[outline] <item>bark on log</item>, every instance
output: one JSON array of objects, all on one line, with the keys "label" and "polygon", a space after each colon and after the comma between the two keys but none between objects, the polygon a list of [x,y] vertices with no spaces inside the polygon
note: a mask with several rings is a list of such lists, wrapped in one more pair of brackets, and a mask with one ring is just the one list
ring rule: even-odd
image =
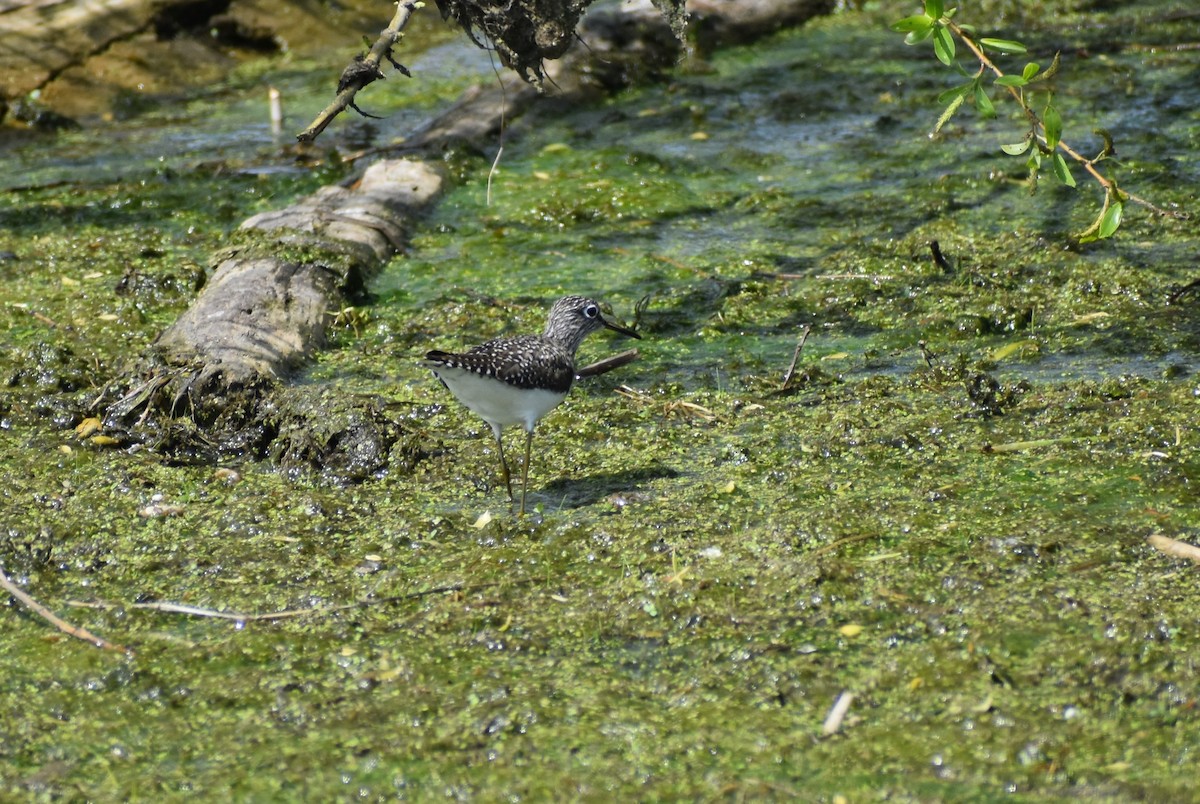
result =
[{"label": "bark on log", "polygon": [[259,376],[279,377],[322,343],[330,304],[343,297],[347,287],[359,286],[404,245],[411,222],[431,205],[443,186],[441,174],[422,162],[400,159],[373,163],[353,188],[326,187],[291,207],[254,216],[241,225],[243,231],[275,232],[280,237],[267,243],[281,251],[314,250],[317,259],[303,260],[253,252],[224,260],[193,305],[159,337],[156,345],[167,362],[179,366],[202,360],[209,372],[220,371],[228,384],[247,383]]},{"label": "bark on log", "polygon": [[799,26],[813,17],[830,13],[835,5],[831,0],[688,0],[688,11],[692,15],[691,32],[701,47],[729,46],[746,43],[784,29]]},{"label": "bark on log", "polygon": [[[317,405],[302,393],[285,393],[268,403],[280,377],[322,344],[330,313],[404,245],[412,221],[434,203],[444,180],[435,169],[419,161],[399,159],[372,164],[352,187],[326,187],[291,207],[254,216],[243,223],[242,230],[261,234],[222,262],[192,306],[161,335],[135,372],[142,380],[120,382],[126,392],[104,411],[110,432],[126,431],[128,440],[149,442],[161,453],[211,460],[223,454],[260,455],[269,450],[287,466],[311,464],[347,482],[361,479],[387,465],[401,434],[377,400],[331,398]],[[411,446],[402,449],[405,464],[413,461]]]}]

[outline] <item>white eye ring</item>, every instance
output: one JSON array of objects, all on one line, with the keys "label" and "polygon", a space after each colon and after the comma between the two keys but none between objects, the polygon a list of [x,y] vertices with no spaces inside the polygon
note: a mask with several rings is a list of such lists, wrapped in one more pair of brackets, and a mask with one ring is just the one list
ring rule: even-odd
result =
[{"label": "white eye ring", "polygon": [[594,319],[599,315],[599,311],[597,305],[589,305],[584,308],[583,312],[585,316],[590,319]]}]

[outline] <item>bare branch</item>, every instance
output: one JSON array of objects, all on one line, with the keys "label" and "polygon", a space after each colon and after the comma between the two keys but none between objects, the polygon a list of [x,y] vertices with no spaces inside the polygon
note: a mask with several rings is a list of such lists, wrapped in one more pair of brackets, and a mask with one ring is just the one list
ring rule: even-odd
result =
[{"label": "bare branch", "polygon": [[99,648],[133,654],[131,650],[115,644],[93,634],[86,629],[69,623],[63,620],[34,599],[12,581],[0,566],[0,586],[25,607],[49,622],[61,631],[71,636],[88,642]]},{"label": "bare branch", "polygon": [[367,117],[375,117],[365,113],[355,105],[354,100],[358,91],[374,81],[385,77],[379,65],[385,58],[406,76],[410,73],[391,56],[391,50],[399,41],[413,13],[425,4],[417,0],[409,0],[397,4],[396,12],[388,26],[382,32],[366,56],[358,56],[347,66],[339,80],[337,96],[314,120],[310,126],[296,136],[300,143],[309,143],[315,140],[334,118],[347,108],[352,108]]},{"label": "bare branch", "polygon": [[627,364],[639,358],[639,350],[631,349],[617,354],[578,369],[575,374],[580,378],[597,376]]}]

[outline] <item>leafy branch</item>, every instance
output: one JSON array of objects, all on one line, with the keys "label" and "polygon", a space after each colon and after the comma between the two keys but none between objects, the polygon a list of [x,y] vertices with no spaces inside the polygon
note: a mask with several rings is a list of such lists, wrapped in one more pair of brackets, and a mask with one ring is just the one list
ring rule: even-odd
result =
[{"label": "leafy branch", "polygon": [[[932,132],[938,133],[970,98],[984,119],[996,118],[995,107],[984,82],[990,75],[992,84],[1005,89],[1021,109],[1029,128],[1019,141],[1001,146],[1003,153],[1026,157],[1031,192],[1036,191],[1041,170],[1047,165],[1060,183],[1073,188],[1077,185],[1069,159],[1080,166],[1104,190],[1104,201],[1099,214],[1090,226],[1078,235],[1081,243],[1113,236],[1121,224],[1126,203],[1133,202],[1164,216],[1187,219],[1186,213],[1164,209],[1145,199],[1119,188],[1115,179],[1102,173],[1097,165],[1116,153],[1111,135],[1102,129],[1095,131],[1104,141],[1101,150],[1093,157],[1086,157],[1062,139],[1063,123],[1050,89],[1044,89],[1045,101],[1040,113],[1035,108],[1037,89],[1057,73],[1061,62],[1057,53],[1046,71],[1036,62],[1027,62],[1020,74],[1005,74],[987,54],[1019,55],[1027,53],[1027,47],[1018,41],[981,37],[977,39],[974,27],[953,21],[957,8],[944,8],[944,0],[924,0],[924,13],[903,18],[892,25],[892,29],[906,34],[905,43],[912,45],[931,39],[936,59],[967,78],[965,82],[941,93],[937,101],[946,105]],[[956,38],[967,48],[979,63],[978,69],[970,74],[956,59]]]}]

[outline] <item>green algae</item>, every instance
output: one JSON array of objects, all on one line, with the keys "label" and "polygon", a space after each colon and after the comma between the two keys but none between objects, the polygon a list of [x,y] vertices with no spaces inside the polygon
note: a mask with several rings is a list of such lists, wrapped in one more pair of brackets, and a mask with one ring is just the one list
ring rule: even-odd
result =
[{"label": "green algae", "polygon": [[[679,76],[668,88],[632,90],[601,109],[533,122],[506,149],[487,204],[487,163],[479,160],[355,311],[336,318],[333,343],[296,382],[349,398],[329,419],[361,407],[388,412],[419,450],[364,469],[366,482],[281,472],[275,464],[230,458],[224,471],[96,445],[73,434],[78,403],[188,302],[194,270],[225,242],[222,228],[307,188],[296,180],[187,174],[170,182],[89,187],[71,199],[42,189],[5,197],[6,333],[0,562],[38,600],[137,654],[95,651],[10,604],[0,636],[0,775],[6,795],[40,798],[652,798],[1177,799],[1191,796],[1185,767],[1197,740],[1193,572],[1145,545],[1156,531],[1192,541],[1197,528],[1196,317],[1166,294],[1192,278],[1188,229],[1142,218],[1113,242],[1068,249],[1063,236],[1089,215],[1063,194],[1024,198],[986,136],[964,120],[962,161],[927,146],[928,94],[938,90],[894,38],[851,14],[780,35],[766,46],[715,55],[712,74]],[[539,514],[517,520],[500,489],[489,431],[413,363],[421,352],[539,328],[548,301],[561,292],[594,292],[643,333],[640,361],[584,383],[538,427],[531,483]],[[307,611],[278,620],[192,618],[133,605],[161,600],[230,612]],[[1175,177],[1138,188],[1161,203],[1186,203],[1195,167],[1174,160]],[[1174,79],[1194,57],[1179,53],[1132,79],[1184,92]],[[967,380],[990,375],[1004,401],[998,414],[970,396]],[[822,721],[843,690],[856,696],[839,734],[821,736]],[[781,378],[805,324],[813,328],[788,389]],[[852,51],[849,87],[817,69]],[[628,345],[596,336],[584,346],[585,361]],[[939,239],[952,271],[931,261],[927,240]],[[1081,106],[1101,102],[1078,76]],[[288,443],[322,442],[321,427]]]}]

